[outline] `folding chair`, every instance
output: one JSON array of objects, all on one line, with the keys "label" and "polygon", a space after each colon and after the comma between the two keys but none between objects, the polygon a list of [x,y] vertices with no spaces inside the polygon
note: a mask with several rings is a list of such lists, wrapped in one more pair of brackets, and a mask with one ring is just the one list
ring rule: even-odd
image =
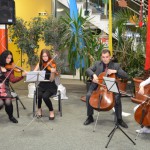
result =
[{"label": "folding chair", "polygon": [[[56,95],[53,95],[49,98],[52,98],[57,96],[58,98],[58,112],[61,118],[62,116],[62,107],[61,96],[61,92],[58,90]],[[33,105],[33,118],[35,115],[35,111],[37,102],[36,91],[34,91]]]},{"label": "folding chair", "polygon": [[17,112],[17,116],[19,119],[19,111],[18,100],[20,102],[23,108],[23,109],[27,109],[26,108],[20,99],[18,95],[15,91],[11,85],[10,83],[9,85],[11,90],[11,94],[16,101],[16,106]]}]

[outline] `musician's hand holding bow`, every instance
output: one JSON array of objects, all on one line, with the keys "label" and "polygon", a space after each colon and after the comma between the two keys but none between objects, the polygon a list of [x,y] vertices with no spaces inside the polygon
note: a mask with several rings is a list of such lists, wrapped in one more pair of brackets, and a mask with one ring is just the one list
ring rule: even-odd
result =
[{"label": "musician's hand holding bow", "polygon": [[93,81],[92,79],[93,82],[98,84],[99,79],[98,78],[96,74],[93,74]]}]

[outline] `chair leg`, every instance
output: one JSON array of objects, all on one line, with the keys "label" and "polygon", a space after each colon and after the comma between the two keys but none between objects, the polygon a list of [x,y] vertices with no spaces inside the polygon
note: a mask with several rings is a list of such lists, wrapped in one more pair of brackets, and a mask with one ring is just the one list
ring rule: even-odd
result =
[{"label": "chair leg", "polygon": [[17,94],[17,98],[21,105],[22,105],[23,109],[27,109],[26,108],[20,99],[18,95]]},{"label": "chair leg", "polygon": [[60,114],[61,118],[62,116],[62,107],[61,98],[61,94],[59,90],[58,93],[58,110]]},{"label": "chair leg", "polygon": [[19,110],[18,103],[18,99],[16,97],[16,102],[17,114],[18,119],[19,117]]},{"label": "chair leg", "polygon": [[35,115],[35,109],[36,105],[37,101],[36,103],[37,100],[36,91],[34,91],[33,104],[33,118]]},{"label": "chair leg", "polygon": [[20,99],[18,95],[13,88],[10,83],[9,85],[10,87],[12,92],[16,93],[17,95],[16,97],[17,99],[21,104],[23,108],[23,109],[27,109],[26,108],[23,103]]},{"label": "chair leg", "polygon": [[96,127],[99,116],[99,112],[100,113],[98,110],[96,121],[95,124],[93,128],[93,132],[95,132]]}]

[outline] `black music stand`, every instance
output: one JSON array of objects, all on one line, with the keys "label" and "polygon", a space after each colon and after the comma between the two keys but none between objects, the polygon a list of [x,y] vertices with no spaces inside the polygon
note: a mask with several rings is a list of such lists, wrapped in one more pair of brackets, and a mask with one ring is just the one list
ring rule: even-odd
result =
[{"label": "black music stand", "polygon": [[[116,78],[103,77],[105,84],[109,92],[110,90],[111,92],[121,94],[119,90],[118,85],[115,79]],[[115,126],[109,134],[109,136],[108,134],[109,139],[105,147],[106,149],[108,146],[108,145],[110,142],[116,130],[119,129],[121,131],[122,131],[123,134],[135,145],[137,144],[122,130],[117,121],[116,120]]]},{"label": "black music stand", "polygon": [[33,100],[33,118],[26,126],[23,130],[24,132],[25,128],[26,128],[33,123],[33,122],[36,118],[41,120],[47,127],[48,128],[52,130],[53,130],[53,128],[49,128],[42,118],[43,117],[39,116],[36,112],[35,114],[35,109],[37,102],[38,87],[39,82],[50,82],[49,80],[45,80],[45,75],[46,71],[31,71],[30,73],[29,71],[26,77],[26,81],[24,82],[31,82],[33,83],[34,81],[35,85],[35,88]]}]

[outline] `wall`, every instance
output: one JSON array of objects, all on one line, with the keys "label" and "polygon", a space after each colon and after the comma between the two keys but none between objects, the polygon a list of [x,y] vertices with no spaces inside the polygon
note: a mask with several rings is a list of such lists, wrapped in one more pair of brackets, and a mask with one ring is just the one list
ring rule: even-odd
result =
[{"label": "wall", "polygon": [[34,17],[35,17],[36,15],[37,17],[39,12],[43,12],[44,11],[48,13],[49,16],[51,13],[51,0],[15,0],[16,8],[16,15],[17,17],[21,17],[25,19],[25,20],[29,20]]},{"label": "wall", "polygon": [[[27,21],[28,21],[32,18],[38,16],[38,13],[41,12],[47,12],[48,15],[52,14],[51,13],[52,7],[51,9],[52,0],[15,0],[15,5],[16,17],[20,17]],[[18,49],[16,45],[14,45],[12,41],[10,40],[12,39],[8,39],[8,49],[12,51],[14,56],[14,60],[16,63],[19,58],[21,59],[21,53],[19,49]],[[18,64],[18,66],[20,66],[22,62],[22,67],[26,70],[30,70],[30,66],[28,65],[26,65],[27,59],[27,57],[24,53],[22,56],[22,61],[20,61]],[[41,49],[46,47],[44,43],[45,42],[40,42],[39,54]]]}]

